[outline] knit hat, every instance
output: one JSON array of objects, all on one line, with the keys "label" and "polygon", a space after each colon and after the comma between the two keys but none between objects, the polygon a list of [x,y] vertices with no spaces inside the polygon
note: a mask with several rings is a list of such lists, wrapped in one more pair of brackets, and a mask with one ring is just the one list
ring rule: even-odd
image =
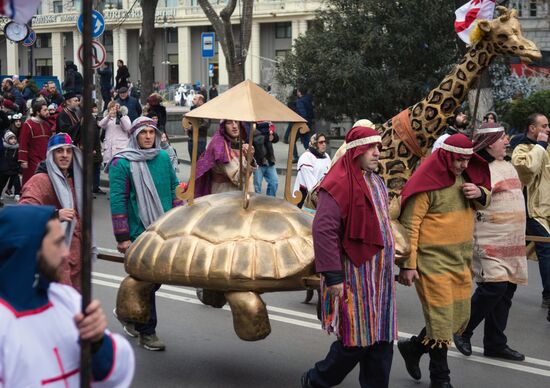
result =
[{"label": "knit hat", "polygon": [[22,120],[22,116],[24,116],[20,113],[18,113],[8,116],[8,119],[12,120],[10,121]]},{"label": "knit hat", "polygon": [[71,136],[66,133],[58,133],[50,137],[47,148],[49,150],[53,148],[58,148],[58,146],[69,145],[73,145],[73,142]]},{"label": "knit hat", "polygon": [[501,138],[505,131],[500,123],[483,123],[479,128],[474,131],[473,141],[474,145],[474,151],[477,152],[485,148],[494,143]]},{"label": "knit hat", "polygon": [[16,136],[12,131],[8,130],[4,133],[3,140],[7,143],[10,138],[12,137],[16,137]]},{"label": "knit hat", "polygon": [[156,122],[150,118],[148,117],[143,116],[136,118],[132,123],[132,127],[130,131],[131,134],[133,134],[137,131],[138,132],[145,127],[152,127],[157,131],[159,131]]}]

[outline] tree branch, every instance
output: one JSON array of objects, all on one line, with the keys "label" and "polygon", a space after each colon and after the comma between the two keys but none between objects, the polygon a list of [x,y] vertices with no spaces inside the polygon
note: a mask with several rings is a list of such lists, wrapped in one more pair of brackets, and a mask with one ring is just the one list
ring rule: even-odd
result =
[{"label": "tree branch", "polygon": [[230,0],[227,5],[220,13],[220,16],[224,22],[230,22],[230,19],[236,7],[237,1],[238,0]]},{"label": "tree branch", "polygon": [[222,21],[208,0],[198,0],[199,5],[200,5],[203,10],[203,11],[211,23],[216,31],[216,32],[223,29],[223,25]]}]

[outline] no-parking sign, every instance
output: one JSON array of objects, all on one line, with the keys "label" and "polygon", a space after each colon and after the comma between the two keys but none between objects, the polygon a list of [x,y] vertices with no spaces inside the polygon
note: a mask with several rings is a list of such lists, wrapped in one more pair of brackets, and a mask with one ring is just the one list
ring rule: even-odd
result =
[{"label": "no-parking sign", "polygon": [[[95,69],[99,68],[105,62],[106,58],[106,50],[104,46],[100,42],[96,41],[92,41],[92,68]],[[83,51],[84,43],[78,48],[78,57],[81,63],[84,64],[83,57]]]}]

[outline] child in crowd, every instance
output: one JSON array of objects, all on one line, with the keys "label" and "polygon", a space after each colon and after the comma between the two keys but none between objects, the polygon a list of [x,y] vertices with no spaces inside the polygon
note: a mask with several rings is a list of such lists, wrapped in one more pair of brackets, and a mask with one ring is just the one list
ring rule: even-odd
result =
[{"label": "child in crowd", "polygon": [[[8,129],[3,136],[0,151],[0,190],[1,192],[10,179],[14,178],[14,190],[15,194],[14,198],[16,202],[20,199],[21,184],[19,178],[18,147],[19,148],[16,135]],[[4,204],[0,202],[0,207]]]}]

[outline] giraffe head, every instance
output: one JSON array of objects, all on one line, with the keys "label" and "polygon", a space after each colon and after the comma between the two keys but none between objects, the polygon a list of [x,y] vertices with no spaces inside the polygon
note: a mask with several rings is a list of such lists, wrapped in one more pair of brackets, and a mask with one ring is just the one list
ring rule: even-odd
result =
[{"label": "giraffe head", "polygon": [[498,6],[497,10],[500,16],[493,20],[479,20],[478,25],[483,33],[483,39],[493,43],[495,53],[503,55],[519,57],[522,63],[528,64],[535,60],[540,60],[542,56],[540,51],[534,43],[523,36],[521,26],[515,9],[510,10],[502,6]]}]

